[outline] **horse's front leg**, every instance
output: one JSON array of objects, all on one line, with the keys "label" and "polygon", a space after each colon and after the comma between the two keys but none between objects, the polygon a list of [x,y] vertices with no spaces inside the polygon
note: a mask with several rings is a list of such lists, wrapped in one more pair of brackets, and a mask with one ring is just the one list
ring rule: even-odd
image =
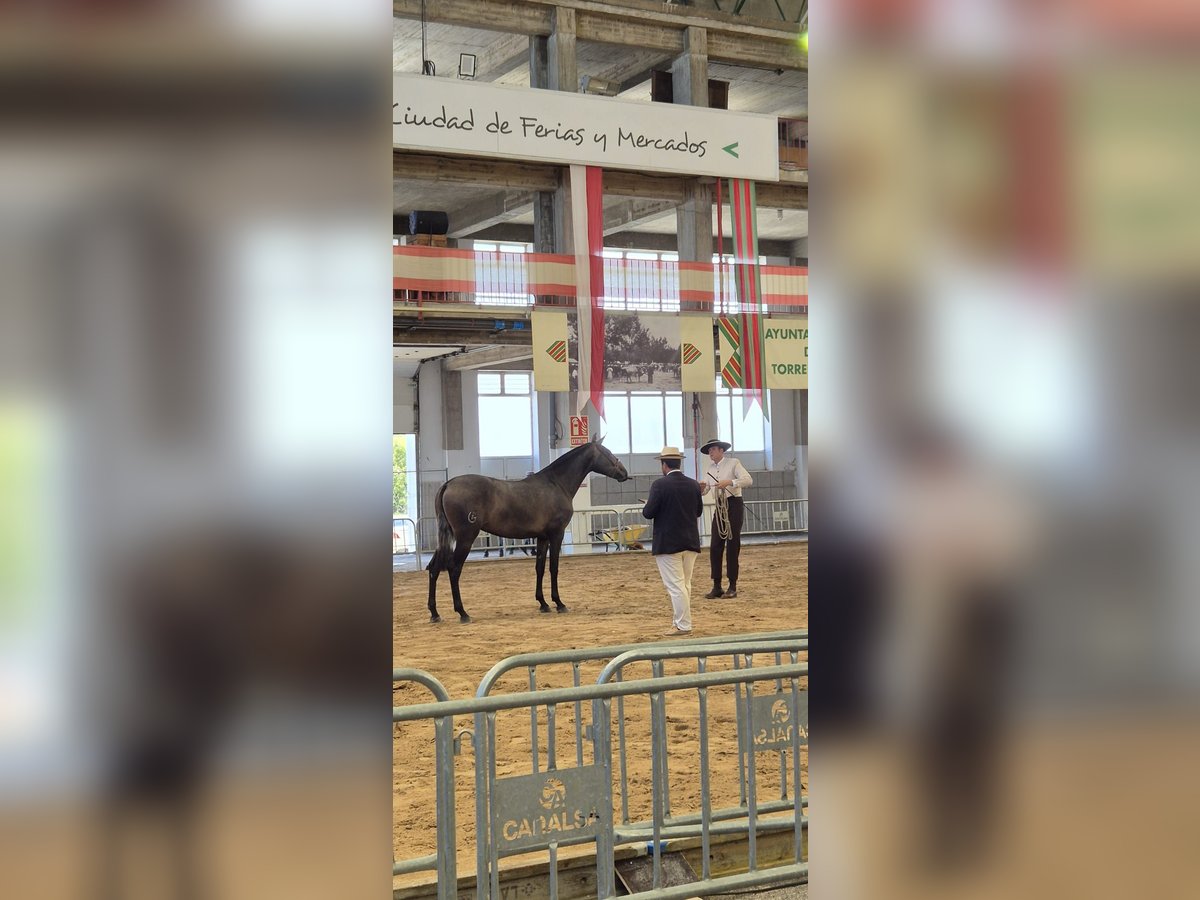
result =
[{"label": "horse's front leg", "polygon": [[545,537],[539,537],[537,541],[536,562],[536,592],[535,596],[540,608],[540,612],[547,613],[551,611],[544,598],[543,581],[546,563],[546,559],[549,542]]},{"label": "horse's front leg", "polygon": [[559,558],[564,534],[561,530],[551,541],[550,552],[551,598],[555,605],[556,611],[560,613],[567,612],[568,608],[562,603],[559,593],[558,584]]}]

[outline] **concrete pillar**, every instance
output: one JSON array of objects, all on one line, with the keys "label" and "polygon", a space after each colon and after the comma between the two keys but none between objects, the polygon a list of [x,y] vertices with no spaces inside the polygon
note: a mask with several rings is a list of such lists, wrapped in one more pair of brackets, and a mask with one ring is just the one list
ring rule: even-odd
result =
[{"label": "concrete pillar", "polygon": [[678,254],[681,260],[688,261],[707,262],[711,260],[713,252],[712,208],[714,191],[712,183],[703,183],[698,179],[690,179],[684,186],[685,200],[677,209]]},{"label": "concrete pillar", "polygon": [[802,498],[808,498],[808,445],[809,441],[808,432],[808,390],[798,390],[793,392],[794,437],[795,445],[795,460],[796,466],[794,471],[796,496]]},{"label": "concrete pillar", "polygon": [[680,104],[708,107],[707,35],[706,28],[691,26],[686,29],[684,37],[685,45],[683,53],[673,61],[672,68],[673,103]]},{"label": "concrete pillar", "polygon": [[[540,253],[555,253],[554,191],[539,191],[534,194],[534,251]],[[529,37],[529,54],[530,88],[549,89],[548,58],[548,39],[544,36],[534,36]]]},{"label": "concrete pillar", "polygon": [[577,71],[576,44],[576,14],[574,9],[555,7],[552,14],[552,31],[547,40],[548,55],[547,60],[548,88],[554,90],[577,92],[579,83]]},{"label": "concrete pillar", "polygon": [[[711,259],[713,248],[712,217],[713,187],[711,181],[701,182],[698,178],[685,182],[685,200],[677,209],[677,249],[681,260],[706,262]],[[708,107],[707,34],[705,29],[692,26],[685,31],[685,50],[673,63],[672,70],[674,103]]]}]

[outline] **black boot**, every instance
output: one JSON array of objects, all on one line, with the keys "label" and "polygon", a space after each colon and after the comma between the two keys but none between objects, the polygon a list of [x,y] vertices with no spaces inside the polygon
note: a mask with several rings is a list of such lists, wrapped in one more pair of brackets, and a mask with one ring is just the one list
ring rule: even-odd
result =
[{"label": "black boot", "polygon": [[722,596],[726,599],[732,599],[737,597],[736,583],[731,583],[728,590],[724,592]]},{"label": "black boot", "polygon": [[712,599],[721,598],[724,594],[719,584],[714,584],[713,589],[708,593],[704,595],[705,599]]}]

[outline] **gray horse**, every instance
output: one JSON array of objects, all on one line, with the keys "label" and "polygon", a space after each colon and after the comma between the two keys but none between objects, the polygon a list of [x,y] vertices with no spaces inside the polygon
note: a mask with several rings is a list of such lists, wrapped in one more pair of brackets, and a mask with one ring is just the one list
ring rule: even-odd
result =
[{"label": "gray horse", "polygon": [[596,472],[623,482],[630,477],[622,464],[598,439],[570,451],[541,470],[519,481],[506,481],[478,475],[463,475],[450,479],[440,488],[434,503],[438,521],[438,546],[426,568],[429,573],[428,606],[432,622],[441,622],[436,605],[436,586],[441,570],[448,571],[455,609],[463,623],[471,621],[461,602],[459,579],[464,562],[480,530],[508,538],[537,538],[536,570],[537,574],[536,599],[543,614],[550,611],[542,589],[548,548],[550,552],[551,596],[558,612],[567,612],[558,592],[558,564],[564,532],[573,514],[572,498],[589,472]]}]

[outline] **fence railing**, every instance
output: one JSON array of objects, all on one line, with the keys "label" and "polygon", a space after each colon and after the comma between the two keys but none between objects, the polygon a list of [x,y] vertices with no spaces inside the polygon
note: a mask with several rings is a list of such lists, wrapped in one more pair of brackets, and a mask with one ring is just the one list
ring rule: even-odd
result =
[{"label": "fence railing", "polygon": [[[393,251],[394,303],[419,309],[429,306],[462,305],[474,307],[525,308],[536,306],[575,306],[575,258],[568,255],[508,252],[419,246],[394,246]],[[622,257],[604,259],[600,304],[609,311],[706,312],[716,315],[736,315],[742,311],[737,290],[739,269],[757,268],[764,312],[768,314],[793,315],[806,313],[808,306],[808,267],[764,265],[754,261],[731,260],[721,263],[712,263]]]},{"label": "fence railing", "polygon": [[411,553],[415,553],[418,568],[422,567],[422,560],[417,521],[410,517],[394,517],[392,521],[393,525],[392,534],[392,555]]},{"label": "fence railing", "polygon": [[[585,547],[593,551],[603,547],[605,551],[649,548],[653,535],[653,522],[641,517],[641,503],[627,506],[599,507],[575,511],[564,535],[564,547],[568,553],[577,548]],[[806,534],[808,530],[808,501],[805,497],[775,500],[746,501],[742,536],[758,536]],[[420,553],[431,553],[436,549],[437,525],[435,516],[424,516],[419,519],[394,519],[393,552],[416,552],[418,567],[422,566]],[[536,539],[501,538],[482,532],[473,544],[473,552],[480,551],[489,556],[493,553],[500,557],[518,552],[533,553],[536,549]],[[413,548],[396,550],[395,522],[412,523],[415,544]],[[700,522],[701,537],[706,540],[710,535],[712,513],[707,506]]]},{"label": "fence railing", "polygon": [[[476,892],[479,900],[500,899],[500,859],[533,850],[547,854],[550,900],[558,898],[558,850],[569,845],[595,843],[597,897],[604,899],[616,896],[615,851],[623,845],[651,843],[652,887],[643,897],[684,897],[798,880],[808,875],[801,834],[804,827],[800,753],[807,745],[806,665],[798,660],[807,650],[806,631],[664,643],[525,654],[498,663],[482,680],[476,698],[394,707],[394,723],[435,720],[438,774],[437,826],[439,854],[443,851],[443,834],[452,835],[454,796],[443,792],[445,781],[453,785],[453,717],[472,717],[471,745],[474,751],[476,824]],[[667,696],[697,697],[700,777],[699,810],[671,809]],[[715,808],[711,784],[727,774],[713,769],[709,743],[714,724],[709,704],[711,690],[731,687],[736,691],[738,764],[742,789],[739,805]],[[646,750],[646,740],[632,740],[625,714],[626,699],[648,697],[651,707],[649,745],[651,816],[631,822],[626,760],[630,750]],[[703,850],[699,880],[682,887],[663,887],[663,841],[699,836]],[[508,775],[514,760],[505,758],[505,778],[497,771],[498,747],[510,751],[515,741],[500,742],[497,715],[524,711],[529,713],[531,733],[526,775]],[[747,835],[747,872],[714,877],[709,864],[709,844],[714,836],[737,833]],[[761,834],[792,832],[791,861],[761,870],[756,844]],[[781,768],[780,798],[759,803],[757,756],[764,751],[778,754]],[[575,757],[573,766],[560,767],[556,741],[559,707],[575,711]],[[538,688],[536,674],[539,666],[571,664],[575,678],[572,687]],[[491,693],[503,673],[526,667],[530,689],[514,693]],[[457,895],[453,865],[437,859],[439,899]],[[596,684],[580,684],[580,663],[608,660]],[[412,872],[435,867],[429,856],[394,863],[393,872]],[[694,659],[695,673],[666,675],[664,662]],[[626,667],[650,664],[652,677],[624,681]],[[708,662],[724,657],[733,660],[733,669],[710,672]],[[416,670],[396,670],[395,680],[419,680]],[[615,821],[614,789],[621,798],[621,822]],[[772,693],[755,693],[755,685],[774,682]],[[545,721],[545,768],[538,738]],[[755,656],[773,659],[774,665],[752,665]],[[582,721],[585,708],[591,712],[589,723]],[[611,711],[617,700],[616,723]]]},{"label": "fence railing", "polygon": [[[436,870],[439,888],[439,900],[452,900],[455,896],[457,851],[455,817],[453,720],[451,716],[430,716],[434,720],[436,772],[435,780],[436,824],[436,853],[393,862],[393,875],[432,870]],[[393,686],[399,683],[412,682],[426,687],[434,696],[437,702],[448,702],[450,697],[443,685],[433,676],[417,669],[402,668],[393,670]],[[447,885],[447,891],[443,894],[442,885]]]}]

